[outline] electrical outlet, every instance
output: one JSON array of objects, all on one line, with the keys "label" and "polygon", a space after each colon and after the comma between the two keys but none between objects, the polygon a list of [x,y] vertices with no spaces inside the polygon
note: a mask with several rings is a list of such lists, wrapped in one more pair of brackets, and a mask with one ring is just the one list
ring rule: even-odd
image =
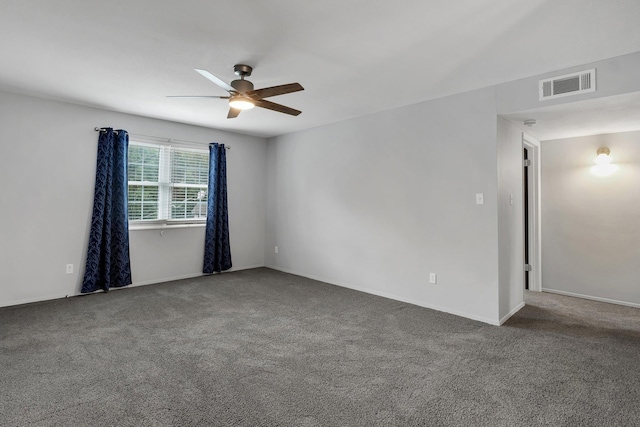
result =
[{"label": "electrical outlet", "polygon": [[73,264],[67,264],[66,267],[66,274],[68,275],[73,274]]},{"label": "electrical outlet", "polygon": [[276,254],[280,253],[279,252],[278,246],[275,246],[274,249],[274,253]]},{"label": "electrical outlet", "polygon": [[434,284],[438,283],[437,282],[437,277],[436,273],[430,273],[429,276],[429,283]]}]

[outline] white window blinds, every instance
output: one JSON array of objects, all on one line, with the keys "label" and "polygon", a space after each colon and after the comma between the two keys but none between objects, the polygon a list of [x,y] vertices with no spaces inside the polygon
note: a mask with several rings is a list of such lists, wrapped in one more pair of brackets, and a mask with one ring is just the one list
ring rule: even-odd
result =
[{"label": "white window blinds", "polygon": [[156,144],[150,144],[131,141],[129,145],[128,173],[129,195],[129,221],[154,221],[193,222],[203,221],[206,217],[207,190],[209,154],[207,150]]}]

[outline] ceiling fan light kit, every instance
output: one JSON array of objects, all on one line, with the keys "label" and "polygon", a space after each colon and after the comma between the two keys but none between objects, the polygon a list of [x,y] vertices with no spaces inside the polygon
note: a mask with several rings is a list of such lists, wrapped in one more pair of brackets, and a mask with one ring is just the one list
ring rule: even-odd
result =
[{"label": "ceiling fan light kit", "polygon": [[229,101],[229,106],[232,108],[243,110],[250,109],[254,108],[255,106],[252,100],[248,98],[241,96],[233,96]]},{"label": "ceiling fan light kit", "polygon": [[[238,116],[241,110],[254,108],[255,106],[295,116],[299,115],[301,111],[263,99],[265,98],[300,91],[305,89],[298,83],[293,83],[254,90],[254,86],[252,82],[245,80],[245,77],[251,76],[253,70],[251,66],[244,64],[236,64],[234,67],[234,73],[240,77],[229,84],[205,70],[199,69],[194,70],[228,92],[230,96],[184,96],[186,98],[210,98],[229,99],[229,104],[230,108],[227,118],[234,118]],[[183,96],[170,96],[179,98]]]}]

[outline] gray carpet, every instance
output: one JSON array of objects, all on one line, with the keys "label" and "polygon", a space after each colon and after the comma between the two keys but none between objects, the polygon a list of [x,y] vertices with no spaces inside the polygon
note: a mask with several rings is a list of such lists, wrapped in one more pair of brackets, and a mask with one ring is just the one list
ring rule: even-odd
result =
[{"label": "gray carpet", "polygon": [[0,426],[544,426],[640,426],[640,317],[637,309],[547,294],[527,294],[527,306],[502,327],[497,327],[263,268],[92,295],[0,309]]}]

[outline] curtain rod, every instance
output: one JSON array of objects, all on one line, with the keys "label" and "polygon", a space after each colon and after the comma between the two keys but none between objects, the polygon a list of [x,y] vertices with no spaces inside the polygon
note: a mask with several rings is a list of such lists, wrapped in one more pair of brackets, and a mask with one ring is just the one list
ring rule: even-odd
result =
[{"label": "curtain rod", "polygon": [[[106,132],[107,128],[95,127],[94,129],[95,131]],[[118,131],[117,130],[113,130],[114,133],[117,134],[118,134]]]},{"label": "curtain rod", "polygon": [[[173,142],[193,144],[200,146],[204,145],[202,143],[193,141],[162,137],[138,134],[129,134],[133,137],[141,137],[169,143]],[[105,129],[107,128],[95,127],[95,131],[103,132],[107,130]],[[225,145],[225,149],[230,150],[231,147]],[[115,129],[113,133],[118,133]]]}]

